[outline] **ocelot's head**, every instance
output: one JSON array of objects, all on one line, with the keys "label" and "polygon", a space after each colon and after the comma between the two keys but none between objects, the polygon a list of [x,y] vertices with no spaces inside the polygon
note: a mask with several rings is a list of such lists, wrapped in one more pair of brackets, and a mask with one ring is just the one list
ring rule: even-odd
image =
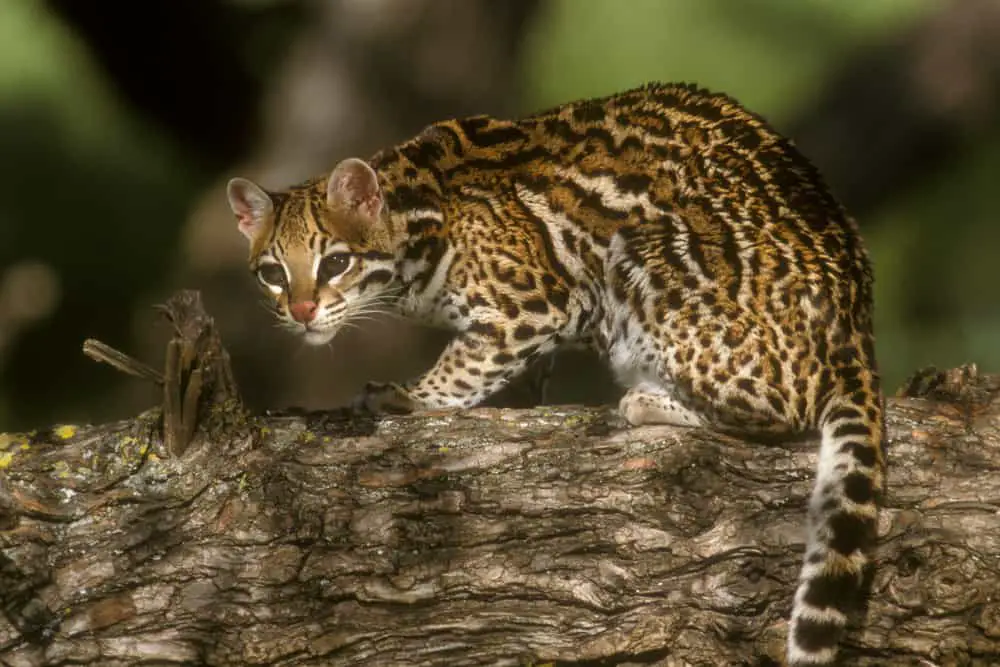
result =
[{"label": "ocelot's head", "polygon": [[268,192],[247,179],[235,178],[228,183],[227,194],[240,231],[250,242],[249,266],[264,291],[272,297],[275,312],[287,327],[303,335],[308,343],[319,344],[327,343],[350,318],[375,309],[381,304],[394,275],[390,227],[376,173],[366,162],[353,158],[341,162],[330,175],[281,192]]}]

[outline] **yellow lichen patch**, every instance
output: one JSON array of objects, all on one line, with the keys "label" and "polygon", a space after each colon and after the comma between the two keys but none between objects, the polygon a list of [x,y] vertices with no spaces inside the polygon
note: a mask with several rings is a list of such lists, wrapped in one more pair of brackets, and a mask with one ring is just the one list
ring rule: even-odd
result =
[{"label": "yellow lichen patch", "polygon": [[142,446],[137,438],[133,436],[126,436],[117,441],[116,448],[119,462],[123,465],[129,465],[139,457],[144,456],[145,452],[142,448]]},{"label": "yellow lichen patch", "polygon": [[64,461],[57,461],[53,466],[53,471],[57,477],[61,479],[65,479],[69,477],[71,473],[69,467],[68,463]]},{"label": "yellow lichen patch", "polygon": [[15,455],[16,451],[29,449],[30,445],[26,434],[16,433],[0,433],[0,469],[7,468],[12,462]]},{"label": "yellow lichen patch", "polygon": [[11,449],[19,448],[23,450],[28,448],[28,438],[25,434],[19,433],[0,433],[0,451]]},{"label": "yellow lichen patch", "polygon": [[61,439],[70,439],[76,435],[78,428],[73,425],[61,425],[53,429],[54,434]]}]

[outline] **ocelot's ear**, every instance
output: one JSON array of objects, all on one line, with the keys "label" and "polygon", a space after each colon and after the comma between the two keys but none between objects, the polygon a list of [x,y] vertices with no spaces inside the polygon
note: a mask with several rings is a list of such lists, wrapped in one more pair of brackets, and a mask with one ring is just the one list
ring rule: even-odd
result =
[{"label": "ocelot's ear", "polygon": [[327,186],[327,202],[330,207],[354,211],[373,220],[377,220],[382,210],[384,204],[376,173],[365,161],[355,158],[349,158],[339,163],[331,173]]},{"label": "ocelot's ear", "polygon": [[232,212],[237,216],[239,229],[249,240],[253,241],[274,211],[274,205],[272,199],[263,189],[251,181],[243,178],[232,178],[227,185],[227,195]]}]

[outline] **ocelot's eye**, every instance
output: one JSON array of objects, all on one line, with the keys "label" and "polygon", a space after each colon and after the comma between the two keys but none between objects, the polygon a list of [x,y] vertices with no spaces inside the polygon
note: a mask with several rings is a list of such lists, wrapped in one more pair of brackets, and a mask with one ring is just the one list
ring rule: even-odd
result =
[{"label": "ocelot's eye", "polygon": [[260,265],[256,272],[258,279],[266,285],[284,288],[286,284],[286,278],[284,270],[281,265],[270,263]]},{"label": "ocelot's eye", "polygon": [[319,265],[317,279],[317,283],[326,283],[345,272],[351,266],[352,258],[351,254],[341,253],[324,256]]}]

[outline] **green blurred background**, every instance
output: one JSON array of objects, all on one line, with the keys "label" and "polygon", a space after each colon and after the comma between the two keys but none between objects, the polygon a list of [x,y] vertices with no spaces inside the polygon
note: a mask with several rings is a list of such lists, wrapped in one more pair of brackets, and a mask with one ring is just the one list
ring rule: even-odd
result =
[{"label": "green blurred background", "polygon": [[[324,171],[347,155],[367,156],[438,119],[474,113],[510,116],[580,97],[609,93],[651,80],[690,80],[735,96],[793,138],[827,175],[835,192],[859,219],[876,263],[878,352],[889,391],[917,367],[977,362],[982,370],[1000,371],[1000,187],[1000,3],[995,0],[318,0],[165,0],[126,4],[85,0],[3,0],[0,4],[0,430],[30,428],[60,421],[100,421],[128,416],[158,401],[154,390],[83,358],[82,340],[93,336],[159,366],[167,330],[150,308],[180,287],[201,289],[231,351],[241,390],[253,407],[329,407],[345,402],[367,379],[404,378],[430,365],[442,338],[388,319],[339,338],[331,348],[309,349],[274,329],[243,263],[246,251],[225,203],[224,182],[241,174],[275,189]],[[553,401],[600,401],[614,396],[605,372],[586,361],[558,364]]]}]

